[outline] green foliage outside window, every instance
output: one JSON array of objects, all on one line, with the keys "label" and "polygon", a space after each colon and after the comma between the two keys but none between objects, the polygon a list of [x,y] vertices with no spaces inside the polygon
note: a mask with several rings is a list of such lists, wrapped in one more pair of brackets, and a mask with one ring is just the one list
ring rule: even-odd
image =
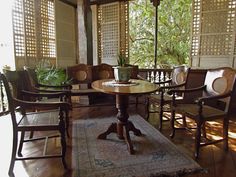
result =
[{"label": "green foliage outside window", "polygon": [[[158,9],[158,36],[157,63],[157,67],[161,68],[165,68],[174,65],[185,64],[189,64],[190,44],[191,14],[191,0],[162,0]],[[142,68],[152,68],[154,65],[154,47],[155,25],[155,8],[149,0],[138,0],[130,2],[130,18],[130,64],[138,64]]]}]

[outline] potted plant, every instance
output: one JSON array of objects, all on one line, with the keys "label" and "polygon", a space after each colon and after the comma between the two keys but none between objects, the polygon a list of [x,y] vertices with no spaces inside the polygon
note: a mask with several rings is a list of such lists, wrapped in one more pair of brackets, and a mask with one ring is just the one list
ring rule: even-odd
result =
[{"label": "potted plant", "polygon": [[117,63],[118,65],[113,67],[114,71],[114,75],[116,83],[117,82],[124,83],[128,83],[130,79],[131,71],[132,67],[127,66],[127,62],[128,60],[126,56],[122,54],[119,54],[118,56]]}]

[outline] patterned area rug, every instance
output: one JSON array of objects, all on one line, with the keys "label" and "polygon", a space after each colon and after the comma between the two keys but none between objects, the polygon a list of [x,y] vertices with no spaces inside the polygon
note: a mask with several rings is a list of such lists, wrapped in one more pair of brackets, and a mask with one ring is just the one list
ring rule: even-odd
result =
[{"label": "patterned area rug", "polygon": [[172,176],[179,176],[202,171],[202,168],[192,159],[179,150],[177,147],[147,122],[138,115],[133,115],[128,119],[133,122],[136,128],[140,129],[143,135],[139,137],[133,135],[133,132],[130,133],[132,142],[135,150],[135,154],[131,156],[127,150],[126,143],[122,140],[118,139],[115,133],[108,135],[106,140],[96,139],[97,135],[105,131],[112,122],[116,121],[115,117],[95,119],[78,120],[73,123],[73,150],[75,150],[74,154],[75,168],[75,177],[149,177]]}]

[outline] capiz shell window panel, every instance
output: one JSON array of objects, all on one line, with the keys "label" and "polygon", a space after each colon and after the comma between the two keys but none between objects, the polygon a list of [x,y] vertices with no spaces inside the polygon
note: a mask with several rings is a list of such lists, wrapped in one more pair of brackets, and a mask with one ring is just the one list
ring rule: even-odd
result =
[{"label": "capiz shell window panel", "polygon": [[236,41],[235,37],[236,29],[235,18],[236,10],[236,0],[193,0],[193,4],[192,36],[191,51],[192,63],[192,67],[210,68],[219,67],[223,66],[236,67],[236,63],[235,59],[236,53],[235,47]]}]

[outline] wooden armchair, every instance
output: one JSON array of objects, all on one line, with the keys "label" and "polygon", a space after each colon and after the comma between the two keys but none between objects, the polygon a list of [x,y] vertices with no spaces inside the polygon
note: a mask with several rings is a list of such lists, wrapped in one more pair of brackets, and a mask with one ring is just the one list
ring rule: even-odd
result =
[{"label": "wooden armchair", "polygon": [[[51,102],[44,103],[24,101],[13,97],[10,87],[6,78],[3,74],[0,73],[0,81],[3,85],[5,90],[8,103],[8,107],[10,112],[13,128],[13,143],[11,160],[9,170],[8,172],[10,177],[14,176],[14,165],[16,160],[44,159],[45,158],[61,158],[63,165],[65,169],[67,168],[66,159],[65,161],[66,149],[65,126],[65,119],[66,113],[69,109],[69,104],[65,102],[57,102],[49,103]],[[42,137],[36,138],[25,139],[25,132],[30,132],[33,131],[41,131],[54,132],[52,133],[59,132],[55,135],[49,136],[45,138],[45,142],[44,151],[42,156],[28,156],[30,157],[23,156],[22,152],[23,144],[30,141],[42,140]],[[47,146],[46,145],[48,138],[56,137],[59,136],[61,141],[61,153],[57,154],[53,153],[52,155],[47,155],[46,150]],[[58,111],[43,111],[27,113],[24,111],[19,114],[18,110],[25,110],[32,107],[39,107],[41,106],[46,107],[44,106],[54,107]],[[18,145],[18,134],[20,131],[21,135],[19,143],[19,148]],[[17,153],[17,146],[19,151]],[[38,146],[34,147],[38,149]]]},{"label": "wooden armchair", "polygon": [[[224,147],[226,151],[228,148],[228,134],[229,114],[229,110],[231,106],[232,100],[232,95],[235,85],[236,71],[231,68],[225,67],[214,69],[208,70],[205,79],[204,85],[199,87],[185,90],[176,90],[174,89],[169,91],[170,94],[173,94],[172,101],[171,122],[172,132],[171,136],[173,139],[175,132],[178,128],[174,126],[175,118],[175,114],[179,113],[194,120],[196,124],[195,141],[195,157],[198,158],[199,152],[200,147],[207,145],[224,141]],[[218,140],[214,140],[203,142],[201,140],[201,130],[203,130],[203,135],[206,135],[205,128],[205,123],[209,121],[214,121],[218,119],[221,119],[223,122],[223,138]],[[188,104],[184,103],[176,103],[176,94],[189,93],[193,93],[197,91],[202,91],[202,95],[194,100],[196,101]]]},{"label": "wooden armchair", "polygon": [[30,91],[35,91],[52,92],[56,92],[64,90],[64,91],[66,90],[70,90],[71,88],[71,84],[54,85],[45,85],[38,82],[37,76],[35,70],[35,69],[24,66],[24,69],[26,73],[25,73],[28,80],[28,85],[31,87],[28,87],[32,90]]},{"label": "wooden armchair", "polygon": [[[7,80],[11,86],[12,91],[13,95],[16,99],[18,99],[26,101],[35,101],[40,102],[42,103],[64,101],[69,103],[67,104],[70,104],[69,100],[70,94],[69,92],[61,92],[53,90],[49,91],[49,92],[41,90],[36,89],[30,84],[30,80],[29,73],[23,70],[24,71],[13,71],[7,70],[5,74]],[[34,106],[31,106],[25,110],[23,111],[25,112],[28,110],[33,111],[37,111],[48,110],[52,111],[55,107],[54,104],[51,108],[49,105],[45,104],[45,106],[42,105],[33,107]],[[69,137],[69,112],[67,109],[66,116],[66,128],[67,134]],[[33,135],[33,131],[30,136],[32,139]]]},{"label": "wooden armchair", "polygon": [[[167,91],[174,88],[179,89],[185,87],[189,72],[190,68],[186,66],[182,65],[183,66],[178,66],[174,67],[171,73],[171,79],[161,82],[154,82],[161,87],[157,93],[151,94],[147,96],[146,105],[147,120],[149,117],[150,113],[158,113],[159,117],[159,128],[160,132],[162,129],[163,117],[163,113],[166,112],[170,112],[170,106],[172,99],[172,95],[168,94]],[[177,96],[178,101],[184,100],[183,99],[183,94]],[[183,118],[183,120],[185,124],[185,120]],[[152,106],[154,108],[149,108]]]}]

